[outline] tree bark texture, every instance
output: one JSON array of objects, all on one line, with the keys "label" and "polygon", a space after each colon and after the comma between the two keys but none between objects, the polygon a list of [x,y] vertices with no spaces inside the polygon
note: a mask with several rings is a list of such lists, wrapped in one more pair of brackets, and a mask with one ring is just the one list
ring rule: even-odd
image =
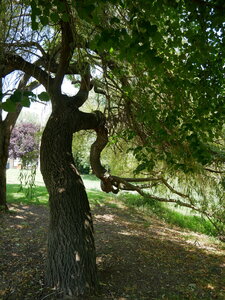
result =
[{"label": "tree bark texture", "polygon": [[6,166],[8,158],[8,154],[9,140],[10,136],[8,136],[5,126],[4,122],[1,122],[0,125],[0,210],[6,210],[8,209],[7,205],[6,196]]},{"label": "tree bark texture", "polygon": [[78,109],[73,109],[65,105],[60,105],[59,110],[55,109],[49,119],[43,134],[41,148],[41,171],[49,194],[50,216],[50,221],[48,241],[47,278],[49,284],[61,290],[67,295],[85,295],[95,292],[98,285],[95,248],[93,234],[93,223],[88,200],[84,185],[80,176],[75,167],[72,152],[72,143],[73,133],[81,129],[86,129],[80,127],[90,127],[94,126],[93,122],[89,119],[88,114],[81,113]]}]

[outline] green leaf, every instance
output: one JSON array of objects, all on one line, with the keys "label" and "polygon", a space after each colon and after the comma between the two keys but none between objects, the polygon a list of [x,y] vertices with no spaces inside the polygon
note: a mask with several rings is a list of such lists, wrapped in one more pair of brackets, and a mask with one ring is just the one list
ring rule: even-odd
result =
[{"label": "green leaf", "polygon": [[111,24],[119,24],[120,23],[120,19],[116,18],[118,17],[113,17],[110,21]]},{"label": "green leaf", "polygon": [[1,104],[2,109],[8,112],[15,112],[16,110],[16,103],[11,101],[10,99],[7,99],[7,101]]},{"label": "green leaf", "polygon": [[22,101],[20,102],[23,107],[30,107],[30,101],[28,97],[23,97]]},{"label": "green leaf", "polygon": [[59,14],[54,12],[55,13],[51,13],[50,15],[50,19],[55,23],[57,23],[59,20],[60,19]]},{"label": "green leaf", "polygon": [[38,97],[41,101],[46,101],[46,102],[50,100],[49,94],[47,92],[43,92],[39,94]]},{"label": "green leaf", "polygon": [[66,6],[65,3],[61,2],[62,1],[57,1],[56,3],[58,10],[58,11],[63,12],[67,11],[66,10]]},{"label": "green leaf", "polygon": [[38,24],[37,22],[32,20],[32,30],[38,30],[39,25]]},{"label": "green leaf", "polygon": [[134,174],[138,174],[139,173],[145,169],[146,169],[146,163],[140,163],[142,164],[138,165],[139,166],[135,169]]},{"label": "green leaf", "polygon": [[61,17],[64,22],[69,22],[69,15],[66,13],[64,13]]},{"label": "green leaf", "polygon": [[10,99],[9,97],[10,101],[14,102],[17,103],[15,102],[20,102],[22,97],[22,92],[20,90],[16,90],[10,97]]},{"label": "green leaf", "polygon": [[45,26],[49,24],[49,20],[47,16],[40,16],[40,21],[43,26]]},{"label": "green leaf", "polygon": [[24,91],[23,94],[23,96],[30,97],[35,97],[35,94],[33,92],[29,91]]}]

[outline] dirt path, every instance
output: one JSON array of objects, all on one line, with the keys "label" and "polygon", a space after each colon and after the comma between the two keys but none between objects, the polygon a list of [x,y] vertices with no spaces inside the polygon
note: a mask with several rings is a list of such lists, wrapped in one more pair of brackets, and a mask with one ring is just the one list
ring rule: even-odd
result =
[{"label": "dirt path", "polygon": [[[220,244],[210,242],[204,235],[196,234],[176,227],[172,227],[155,218],[147,218],[142,214],[121,206],[115,207],[109,206],[98,206],[93,209],[97,255],[101,293],[97,297],[87,299],[112,299],[119,300],[132,299],[136,300],[147,299],[221,299],[225,299],[225,252]],[[47,288],[44,283],[44,267],[46,256],[46,239],[48,223],[48,208],[43,206],[33,206],[11,205],[12,213],[0,217],[0,300],[41,300],[58,299],[55,291]]]}]

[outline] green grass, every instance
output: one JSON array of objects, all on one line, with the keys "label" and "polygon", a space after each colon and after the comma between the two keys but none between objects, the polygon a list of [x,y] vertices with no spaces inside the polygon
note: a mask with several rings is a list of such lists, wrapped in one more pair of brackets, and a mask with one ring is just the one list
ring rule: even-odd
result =
[{"label": "green grass", "polygon": [[28,196],[26,196],[26,189],[21,190],[20,185],[18,184],[7,184],[7,202],[10,203],[21,203],[29,205],[29,204],[46,205],[48,204],[48,194],[46,188],[43,186],[36,186],[33,190],[34,193],[32,198]]},{"label": "green grass", "polygon": [[[216,235],[216,231],[211,223],[200,216],[193,215],[191,214],[187,215],[175,210],[171,207],[167,206],[166,205],[149,199],[146,199],[138,195],[129,193],[124,193],[117,197],[120,200],[129,207],[136,208],[143,211],[146,214],[155,214],[160,218],[171,224],[197,232],[203,233],[209,235]],[[16,181],[16,176],[19,174],[14,169],[11,173],[10,183],[8,183],[7,188],[7,203],[20,203],[27,204],[48,205],[48,194],[45,186],[41,185],[37,185],[34,190],[34,194],[32,198],[26,196],[26,190],[20,191],[20,184],[11,184],[11,182]],[[110,207],[117,207],[116,201],[112,201],[116,197],[113,195],[104,193],[98,189],[98,179],[92,175],[84,175],[83,178],[85,185],[87,189],[88,196],[91,206],[102,205],[106,205]]]},{"label": "green grass", "polygon": [[217,233],[216,230],[210,222],[202,217],[191,214],[187,215],[172,209],[165,204],[141,197],[139,195],[129,194],[127,193],[120,196],[119,199],[123,201],[126,205],[130,207],[134,207],[142,211],[147,214],[155,214],[161,219],[165,220],[167,223],[179,226],[179,227],[191,230],[195,232],[203,233],[209,235],[216,236]]},{"label": "green grass", "polygon": [[[19,204],[20,203],[28,205],[34,204],[39,205],[48,205],[48,195],[46,187],[42,186],[36,186],[33,190],[33,196],[32,198],[26,195],[26,189],[21,190],[20,185],[18,184],[7,184],[7,202],[10,203],[15,203]],[[111,206],[110,201],[112,199],[111,195],[107,194],[95,189],[89,189],[91,190],[87,190],[89,201],[92,206],[105,204],[106,205]]]}]

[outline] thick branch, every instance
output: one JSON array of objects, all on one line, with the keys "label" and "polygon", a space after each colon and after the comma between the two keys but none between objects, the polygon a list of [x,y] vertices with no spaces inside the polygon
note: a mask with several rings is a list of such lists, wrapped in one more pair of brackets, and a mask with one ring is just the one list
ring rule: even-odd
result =
[{"label": "thick branch", "polygon": [[75,132],[82,130],[94,130],[103,124],[105,124],[105,116],[99,111],[95,111],[91,113],[87,113],[77,110],[78,115],[77,116],[75,119],[73,115],[71,121],[71,122],[76,121],[74,122],[76,123],[74,127],[75,129],[74,133]]},{"label": "thick branch", "polygon": [[47,73],[34,63],[31,63],[25,60],[21,57],[16,55],[10,54],[5,54],[4,61],[0,63],[6,64],[14,70],[20,70],[27,74],[28,75],[35,78],[38,81],[48,90],[53,81],[52,80],[52,79]]},{"label": "thick branch", "polygon": [[57,90],[61,91],[61,85],[63,81],[64,75],[66,74],[66,70],[68,69],[71,58],[72,58],[74,47],[73,35],[69,22],[62,22],[61,24],[62,40],[61,45],[62,45],[61,49],[59,65],[56,74],[54,82],[54,86]]},{"label": "thick branch", "polygon": [[103,180],[104,180],[105,177],[108,177],[108,173],[107,171],[101,164],[100,158],[101,152],[104,149],[108,142],[108,132],[106,126],[105,128],[105,124],[103,124],[100,126],[95,130],[97,135],[96,141],[92,144],[91,148],[90,159],[90,163],[93,171],[97,177]]},{"label": "thick branch", "polygon": [[87,64],[83,74],[81,75],[81,79],[80,88],[77,94],[72,98],[71,98],[73,101],[75,106],[78,108],[82,106],[88,98],[89,93],[92,87],[91,82],[90,66],[88,65]]},{"label": "thick branch", "polygon": [[0,63],[0,77],[2,78],[13,72],[15,69],[13,66],[11,66],[4,64],[1,60]]},{"label": "thick branch", "polygon": [[[78,63],[72,63],[74,64],[70,64],[65,72],[66,75],[71,75],[80,74],[82,70],[86,67],[86,64],[83,65],[78,67]],[[52,73],[57,73],[58,67],[59,69],[59,64],[52,60],[50,64],[47,60],[47,63],[45,63],[41,64],[45,67],[45,69]]]}]

